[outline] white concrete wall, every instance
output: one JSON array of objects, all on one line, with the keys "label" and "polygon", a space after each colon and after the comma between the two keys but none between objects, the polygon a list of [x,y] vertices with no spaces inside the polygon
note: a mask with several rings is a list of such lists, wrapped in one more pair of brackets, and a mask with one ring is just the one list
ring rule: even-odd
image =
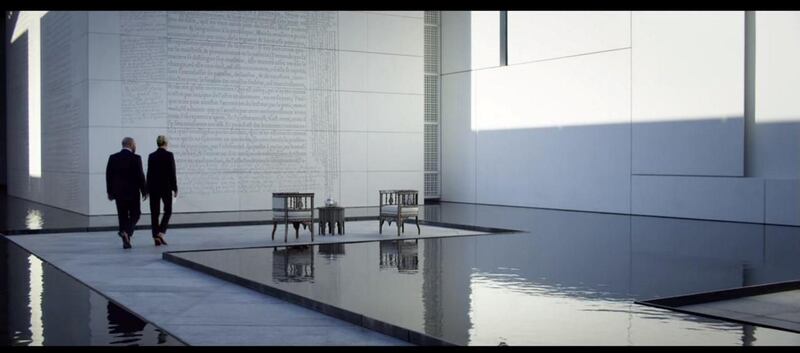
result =
[{"label": "white concrete wall", "polygon": [[[441,34],[442,38],[441,45],[442,74],[466,71],[498,66],[500,62],[500,52],[499,11],[474,11],[470,12],[458,11],[441,11]],[[467,52],[470,55],[462,55]]]},{"label": "white concrete wall", "polygon": [[[88,163],[86,159],[88,152],[87,103],[87,16],[85,12],[50,12],[45,14],[28,12],[16,13],[7,23],[6,33],[7,97],[6,117],[8,147],[7,152],[8,194],[80,213],[88,213]],[[38,120],[40,128],[39,133],[29,124]],[[41,174],[37,173],[35,165],[40,166]]]},{"label": "white concrete wall", "polygon": [[632,16],[632,82],[633,174],[680,175],[743,176],[744,112],[744,12],[634,12]]},{"label": "white concrete wall", "polygon": [[[48,76],[57,74],[77,81],[71,91],[58,91],[68,98],[59,98],[50,105],[43,104],[43,123],[47,114],[63,115],[66,109],[76,117],[75,123],[44,134],[43,153],[44,176],[40,180],[26,177],[22,156],[9,161],[10,194],[88,214],[114,214],[116,208],[106,199],[104,175],[107,156],[120,150],[120,141],[125,135],[135,138],[146,169],[147,155],[155,149],[156,135],[165,134],[171,138],[171,150],[175,153],[180,194],[174,205],[174,212],[270,209],[272,191],[315,191],[317,204],[330,196],[346,207],[376,205],[378,189],[399,188],[423,189],[423,11],[378,12],[134,12],[106,11],[98,12],[49,13],[44,20],[61,16],[80,22],[81,40],[71,46],[73,63],[80,64],[65,75],[58,66]],[[25,97],[16,91],[10,97],[9,112],[15,122],[9,126],[9,136],[18,136],[26,120]],[[9,50],[9,72],[19,73],[24,55]],[[21,86],[25,79],[9,76],[9,88]],[[12,143],[26,145],[28,140],[16,139]],[[141,211],[150,213],[146,201]]]},{"label": "white concrete wall", "polygon": [[767,223],[800,225],[800,102],[794,93],[800,81],[800,39],[800,11],[788,12],[766,12],[756,12],[755,25],[756,29],[755,92],[755,124],[753,128],[752,158],[749,172],[753,177],[765,178],[765,215]]},{"label": "white concrete wall", "polygon": [[630,12],[614,11],[558,11],[552,12],[522,11],[509,11],[508,16],[508,64],[518,64],[533,61],[543,60],[617,49],[630,47]]},{"label": "white concrete wall", "polygon": [[508,66],[472,65],[473,47],[494,48],[475,33],[495,33],[498,28],[489,23],[476,24],[469,12],[444,12],[442,18],[443,73],[442,78],[442,200],[451,201],[724,220],[800,225],[800,106],[792,93],[800,80],[797,63],[800,57],[800,16],[798,12],[757,12],[755,24],[755,123],[745,123],[745,12],[508,12]]}]

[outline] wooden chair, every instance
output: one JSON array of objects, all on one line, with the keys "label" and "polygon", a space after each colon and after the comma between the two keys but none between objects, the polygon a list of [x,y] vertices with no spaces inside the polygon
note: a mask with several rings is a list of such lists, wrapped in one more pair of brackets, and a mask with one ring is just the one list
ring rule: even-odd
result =
[{"label": "wooden chair", "polygon": [[314,241],[313,217],[314,215],[314,193],[281,192],[283,193],[272,193],[273,230],[271,235],[273,240],[278,223],[285,223],[285,243],[288,239],[288,223],[292,223],[296,233],[296,239],[299,239],[299,228],[301,224],[304,228],[308,227],[311,233],[311,240]]},{"label": "wooden chair", "polygon": [[421,234],[418,219],[419,206],[418,205],[418,191],[414,190],[379,190],[379,233],[382,234],[382,226],[384,221],[388,221],[389,226],[393,220],[397,223],[397,235],[400,236],[401,230],[404,232],[404,224],[406,219],[414,217],[418,230],[418,234]]}]

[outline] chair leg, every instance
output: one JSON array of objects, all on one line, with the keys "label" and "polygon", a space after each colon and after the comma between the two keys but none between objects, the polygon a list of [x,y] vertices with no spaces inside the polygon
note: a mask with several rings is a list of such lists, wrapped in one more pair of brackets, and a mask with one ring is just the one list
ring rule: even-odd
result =
[{"label": "chair leg", "polygon": [[420,236],[421,232],[418,221],[418,216],[415,216],[416,225],[418,229],[418,236],[419,234]]},{"label": "chair leg", "polygon": [[401,234],[401,226],[402,220],[400,219],[399,218],[396,222],[397,230],[397,232],[398,238]]},{"label": "chair leg", "polygon": [[383,218],[379,218],[379,234],[382,234],[382,226],[384,222],[384,219]]},{"label": "chair leg", "polygon": [[299,239],[299,233],[300,223],[296,222],[294,222],[293,225],[294,228],[296,233],[296,239]]},{"label": "chair leg", "polygon": [[277,222],[274,222],[273,225],[272,235],[272,239],[274,242],[274,237],[277,226]]},{"label": "chair leg", "polygon": [[288,219],[285,223],[285,237],[284,242],[287,242],[288,240]]}]

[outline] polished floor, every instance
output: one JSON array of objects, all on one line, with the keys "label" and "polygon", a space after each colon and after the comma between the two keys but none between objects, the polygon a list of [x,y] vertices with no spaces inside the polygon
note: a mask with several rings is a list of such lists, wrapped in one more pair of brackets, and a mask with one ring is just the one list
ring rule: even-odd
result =
[{"label": "polished floor", "polygon": [[[425,269],[438,262],[443,274],[423,283],[439,285],[443,321],[438,330],[459,332],[459,344],[565,345],[800,345],[800,334],[704,318],[633,304],[634,300],[663,297],[800,278],[800,227],[692,220],[451,203],[425,206],[423,218],[441,222],[516,229],[524,233],[449,237],[439,241],[439,257],[430,255],[432,246],[421,245],[418,271],[400,279],[425,278]],[[112,231],[74,232],[66,234],[21,234],[8,238],[95,288],[108,287],[100,291],[189,344],[368,345],[401,345],[406,343],[218,279],[160,259],[163,251],[224,249],[278,245],[265,242],[270,224],[223,227],[177,228],[169,232],[170,246],[158,249],[148,244],[147,234],[138,233],[132,252],[123,252]],[[323,276],[345,276],[343,264],[334,270],[323,260],[315,261],[315,282]],[[316,238],[331,242],[397,239],[391,232],[372,239],[358,239],[353,236]],[[380,246],[375,241],[345,245],[345,260],[360,247]],[[503,330],[499,322],[518,320],[525,329]],[[427,291],[420,287],[419,291],[396,291],[388,295],[420,297]],[[43,228],[58,222],[42,212]],[[340,285],[364,284],[356,278]],[[309,240],[290,241],[293,246]],[[7,217],[6,224],[20,223]],[[384,292],[391,286],[373,288]],[[16,267],[8,272],[27,271]],[[272,322],[258,321],[271,317]]]}]

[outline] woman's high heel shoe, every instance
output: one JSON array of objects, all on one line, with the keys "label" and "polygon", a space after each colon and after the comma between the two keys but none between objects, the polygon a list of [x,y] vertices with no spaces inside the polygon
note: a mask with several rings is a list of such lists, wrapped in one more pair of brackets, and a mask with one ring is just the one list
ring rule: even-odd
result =
[{"label": "woman's high heel shoe", "polygon": [[164,234],[162,233],[158,233],[156,237],[154,239],[158,242],[157,245],[168,245],[164,238]]}]

